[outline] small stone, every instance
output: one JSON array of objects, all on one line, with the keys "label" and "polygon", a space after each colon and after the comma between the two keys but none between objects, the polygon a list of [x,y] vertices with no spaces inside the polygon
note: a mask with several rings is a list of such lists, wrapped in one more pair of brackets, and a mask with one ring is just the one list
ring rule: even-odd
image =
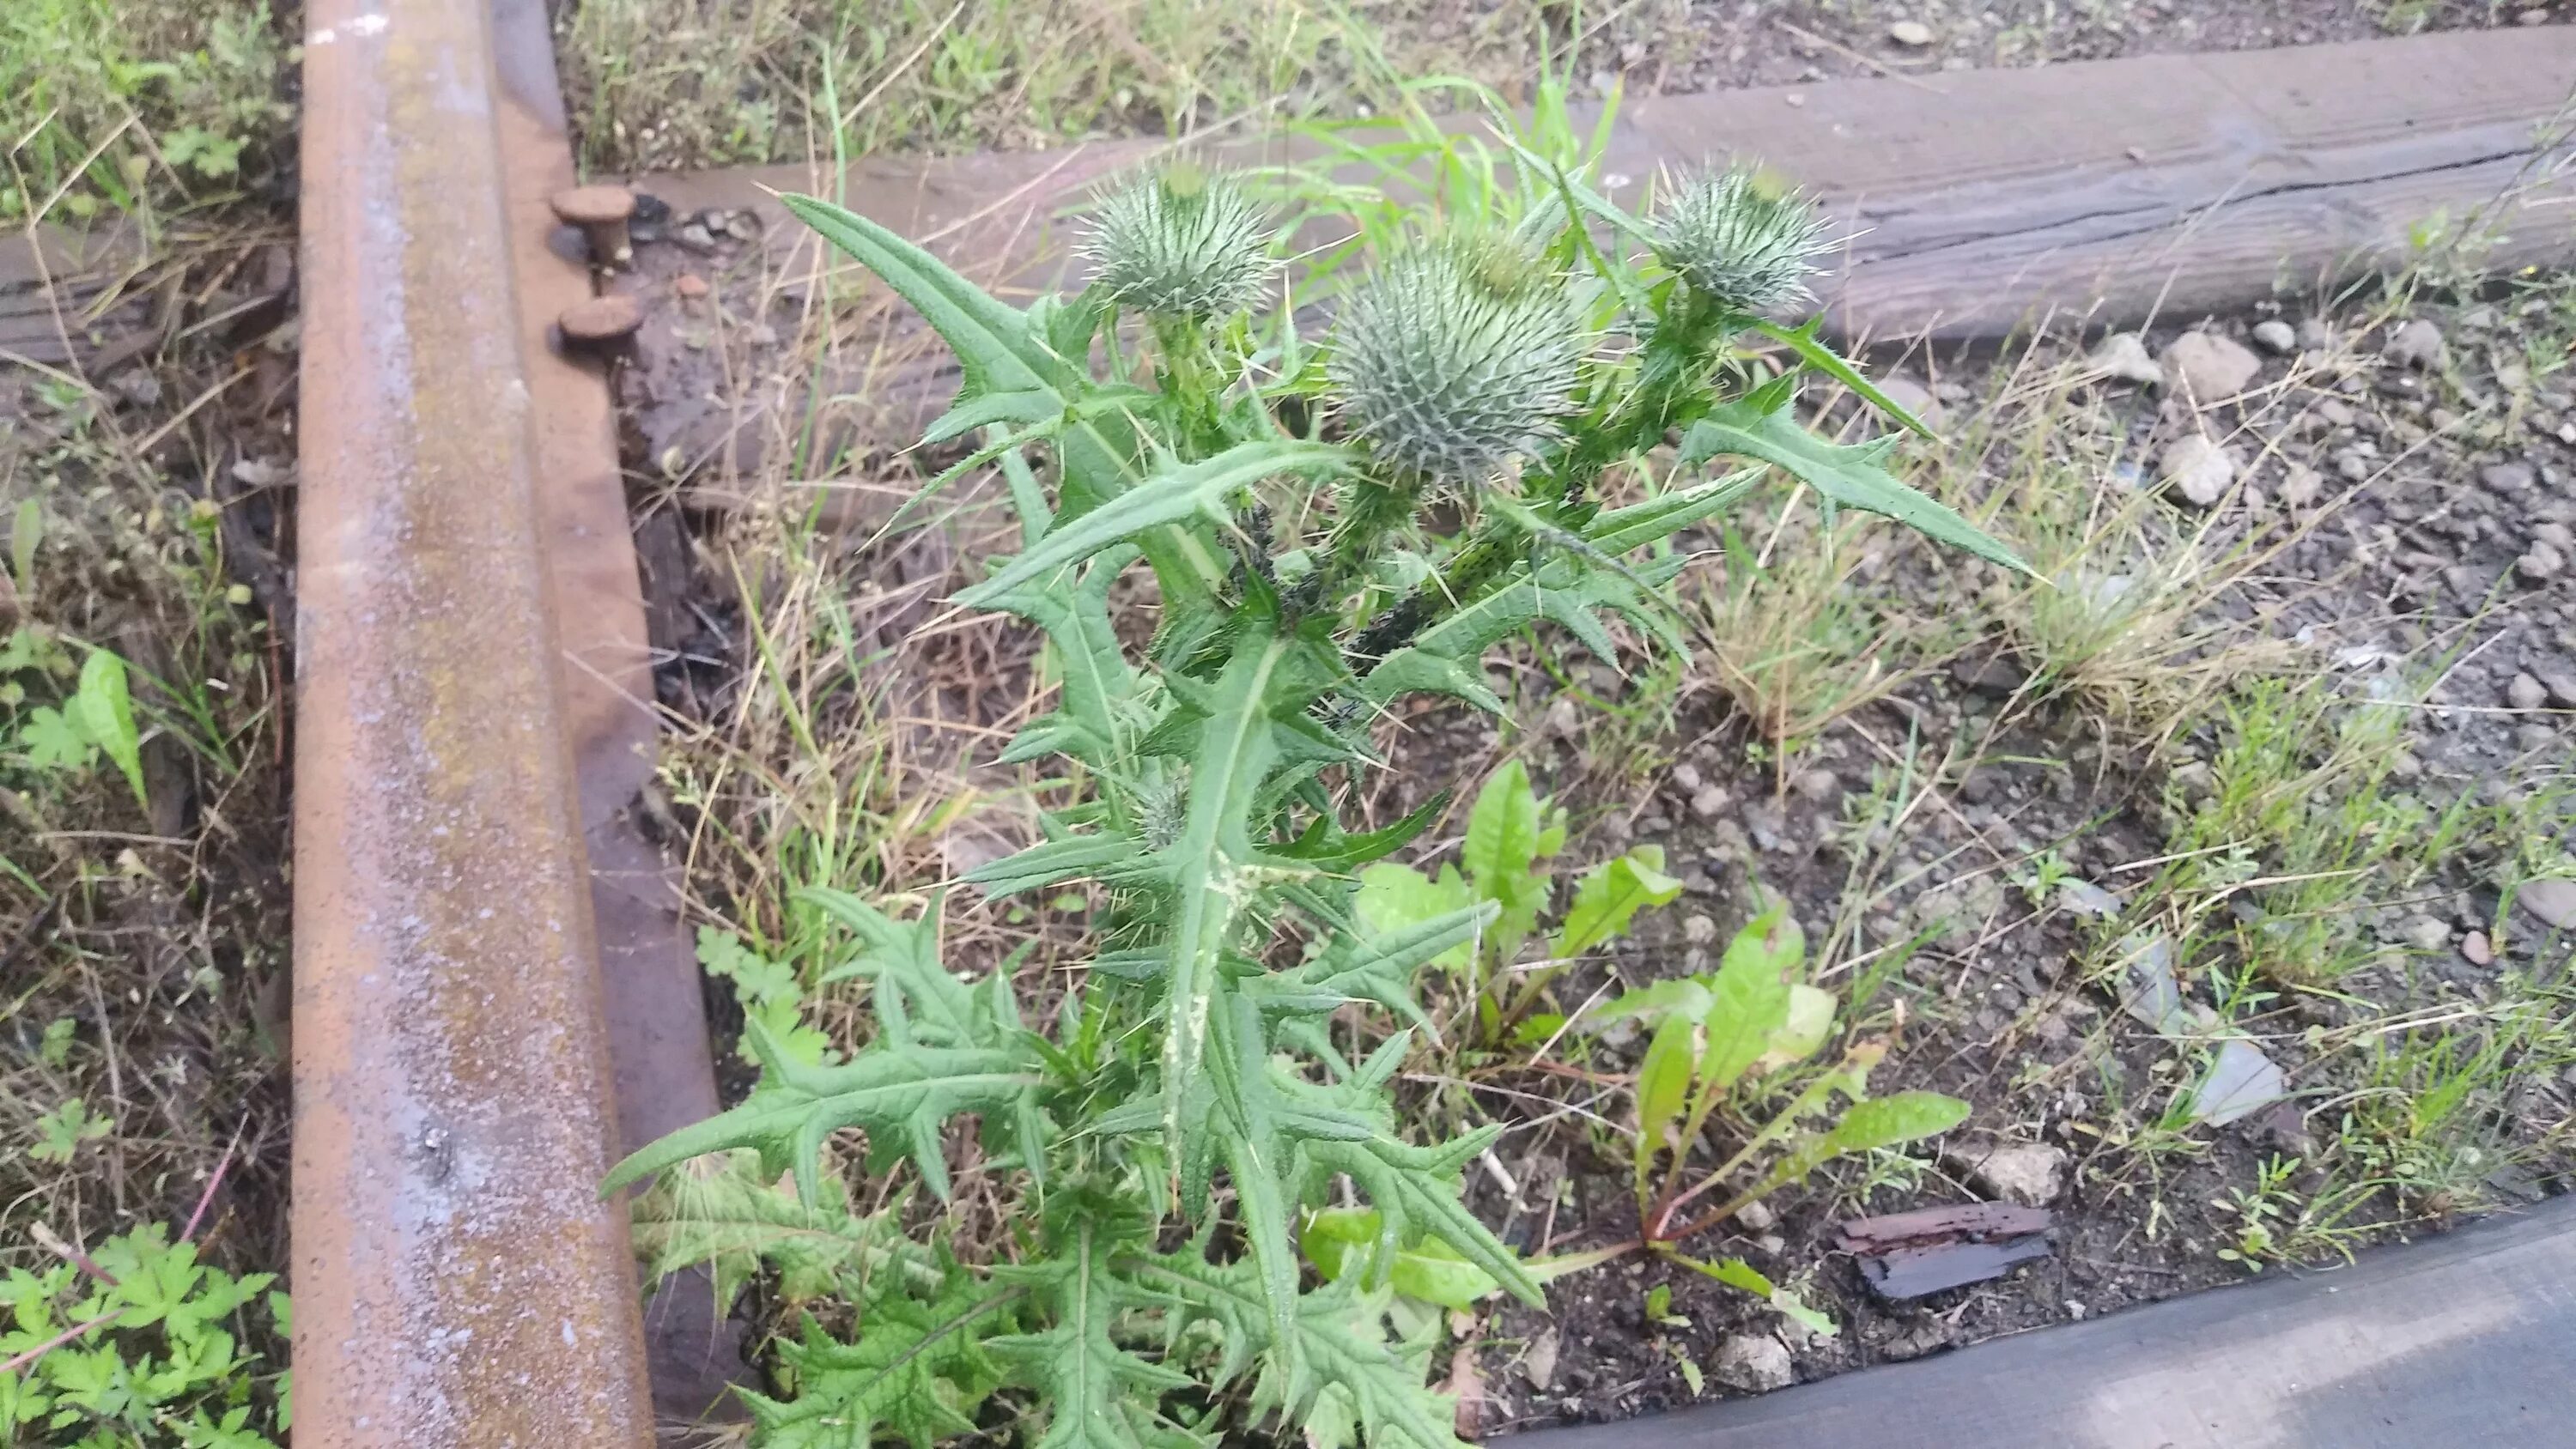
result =
[{"label": "small stone", "polygon": [[1756,1199],[1734,1213],[1734,1222],[1742,1226],[1746,1231],[1758,1233],[1768,1230],[1776,1223],[1776,1213],[1766,1202]]},{"label": "small stone", "polygon": [[1952,676],[1959,685],[1972,693],[1998,699],[2011,696],[2021,688],[2028,678],[2028,673],[2003,656],[1992,655],[1977,659],[1961,659],[1952,664]]},{"label": "small stone", "polygon": [[1792,789],[1804,798],[1817,803],[1828,803],[1838,797],[1842,790],[1841,780],[1831,771],[1819,768],[1801,772],[1792,780]]},{"label": "small stone", "polygon": [[1891,401],[1928,426],[1937,428],[1943,420],[1943,410],[1939,399],[1921,383],[1903,374],[1891,374],[1877,381],[1880,391]]},{"label": "small stone", "polygon": [[1935,42],[1936,36],[1929,26],[1914,20],[1902,20],[1889,25],[1888,37],[1897,44],[1905,47],[1918,49],[1929,46]]},{"label": "small stone", "polygon": [[2207,407],[2242,392],[2260,372],[2260,360],[2250,351],[2226,336],[2197,330],[2183,335],[2166,349],[2160,362],[2170,387],[2186,394],[2195,405]]},{"label": "small stone", "polygon": [[2517,460],[2491,464],[2480,470],[2480,481],[2487,488],[2495,492],[2518,493],[2532,488],[2535,476],[2533,465],[2526,461]]},{"label": "small stone", "polygon": [[2062,1149],[2043,1143],[2008,1143],[1986,1148],[1965,1148],[1952,1153],[1973,1180],[1998,1197],[2027,1206],[2046,1206],[2062,1192],[2067,1156]]},{"label": "small stone", "polygon": [[694,222],[682,226],[673,233],[673,239],[683,246],[700,253],[713,253],[718,246],[708,227]]},{"label": "small stone", "polygon": [[1670,773],[1670,777],[1676,786],[1686,795],[1694,794],[1703,787],[1703,777],[1695,765],[1685,761],[1675,765]]},{"label": "small stone", "polygon": [[2382,347],[2382,354],[2388,361],[2410,369],[2427,370],[2439,367],[2445,356],[2445,340],[2438,327],[2425,319],[2414,319],[2396,328]]},{"label": "small stone", "polygon": [[2312,506],[2320,496],[2323,488],[2323,476],[2316,469],[2300,464],[2291,464],[2280,487],[2280,499],[2284,505],[2296,509],[2302,509]]},{"label": "small stone", "polygon": [[2276,355],[2289,355],[2298,349],[2299,344],[2296,330],[2288,323],[2276,318],[2257,323],[2252,331],[2253,340],[2262,348]]},{"label": "small stone", "polygon": [[2194,1117],[2222,1127],[2283,1098],[2287,1093],[2286,1076],[2278,1065],[2250,1042],[2232,1037],[2222,1041],[2207,1074],[2196,1088],[2191,1106]]},{"label": "small stone", "polygon": [[2224,497],[2237,474],[2237,465],[2227,452],[2207,437],[2195,432],[2180,437],[2166,447],[2158,459],[2158,476],[2187,501],[2198,507],[2212,507]]},{"label": "small stone", "polygon": [[2427,916],[2414,918],[2404,929],[2404,937],[2418,949],[2429,952],[2441,951],[2451,945],[2451,928],[2443,921]]},{"label": "small stone", "polygon": [[2337,398],[2328,397],[2322,400],[2317,407],[2317,414],[2331,426],[2337,428],[2353,427],[2358,420],[2358,414],[2351,405]]},{"label": "small stone", "polygon": [[1713,785],[1696,790],[1690,801],[1690,807],[1694,815],[1704,818],[1714,818],[1722,812],[1728,802],[1727,792],[1720,788]]},{"label": "small stone", "polygon": [[1709,916],[1695,913],[1684,921],[1684,935],[1686,942],[1692,945],[1707,945],[1715,940],[1718,933],[1716,924]]},{"label": "small stone", "polygon": [[1727,1337],[1720,1345],[1711,1366],[1713,1377],[1727,1386],[1753,1393],[1767,1392],[1788,1386],[1794,1381],[1794,1370],[1788,1350],[1775,1338],[1768,1335],[1739,1334]]},{"label": "small stone", "polygon": [[2371,476],[2372,466],[2370,457],[2354,447],[2336,451],[2332,459],[2338,475],[2349,482],[2359,483],[2365,481]]},{"label": "small stone", "polygon": [[2514,710],[2527,712],[2542,709],[2548,702],[2549,692],[2539,679],[2527,672],[2517,672],[2508,685],[2506,692],[2507,704]]},{"label": "small stone", "polygon": [[2314,1139],[2305,1127],[2304,1114],[2295,1102],[2281,1100],[2251,1118],[2243,1129],[2254,1142],[2267,1150],[2293,1157],[2304,1157],[2314,1150]]},{"label": "small stone", "polygon": [[2546,924],[2558,928],[2576,927],[2576,881],[2552,878],[2527,882],[2517,890],[2515,898],[2519,907]]},{"label": "small stone", "polygon": [[2483,967],[2492,964],[2495,958],[2492,943],[2487,934],[2481,931],[2469,931],[2459,943],[2459,954],[2470,964]]},{"label": "small stone", "polygon": [[1552,1387],[1560,1351],[1560,1340],[1556,1328],[1550,1327],[1540,1332],[1529,1344],[1522,1357],[1521,1372],[1534,1388],[1544,1391]]},{"label": "small stone", "polygon": [[694,300],[706,297],[711,290],[710,285],[705,279],[693,273],[685,273],[674,280],[674,292],[683,299]]},{"label": "small stone", "polygon": [[2547,541],[2536,539],[2516,562],[2516,570],[2524,578],[2533,582],[2541,582],[2554,578],[2565,569],[2566,559],[2563,553]]},{"label": "small stone", "polygon": [[2140,336],[2132,331],[2107,335],[2088,353],[2084,364],[2087,371],[2114,379],[2160,388],[2165,382],[2165,372],[2149,354]]},{"label": "small stone", "polygon": [[2520,11],[2516,16],[2516,23],[2521,26],[2529,27],[2547,24],[2550,16],[2545,8],[2534,7]]},{"label": "small stone", "polygon": [[140,408],[149,408],[159,405],[164,395],[163,384],[158,376],[147,368],[137,366],[121,370],[109,379],[108,386],[113,393],[127,403]]},{"label": "small stone", "polygon": [[2296,327],[2296,341],[2303,351],[2325,352],[2331,349],[2335,341],[2332,329],[2321,319],[2311,317],[2302,321]]},{"label": "small stone", "polygon": [[2546,690],[2546,702],[2551,709],[2576,710],[2576,672],[2547,668],[2532,671],[2534,676]]}]

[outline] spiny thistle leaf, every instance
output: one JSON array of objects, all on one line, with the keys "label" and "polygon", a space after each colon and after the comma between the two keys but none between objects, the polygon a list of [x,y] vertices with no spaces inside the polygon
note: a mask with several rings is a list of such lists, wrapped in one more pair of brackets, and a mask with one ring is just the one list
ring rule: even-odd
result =
[{"label": "spiny thistle leaf", "polygon": [[1580,316],[1545,264],[1498,237],[1420,246],[1391,259],[1343,304],[1327,366],[1335,401],[1351,434],[1396,469],[1424,477],[1471,484],[1487,481],[1512,458],[1536,454],[1558,437],[1572,399],[1585,346]]},{"label": "spiny thistle leaf", "polygon": [[881,1429],[900,1436],[917,1449],[976,1429],[973,1412],[1002,1381],[1002,1373],[982,1347],[982,1340],[1009,1323],[1000,1313],[1018,1294],[978,1295],[974,1282],[955,1274],[936,1296],[920,1302],[900,1293],[879,1292],[864,1306],[856,1343],[838,1342],[808,1315],[801,1340],[780,1342],[779,1357],[793,1373],[798,1393],[785,1402],[743,1389],[764,1449],[866,1449]]},{"label": "spiny thistle leaf", "polygon": [[[746,1022],[746,1034],[765,1069],[764,1082],[742,1105],[664,1137],[617,1163],[600,1186],[603,1195],[694,1157],[739,1146],[760,1149],[765,1167],[783,1160],[794,1167],[801,1199],[810,1205],[822,1201],[820,1151],[831,1133],[850,1126],[866,1127],[874,1140],[904,1145],[927,1185],[944,1200],[950,1184],[937,1133],[947,1118],[960,1112],[1008,1109],[1026,1101],[1045,1082],[1034,1053],[921,1047],[871,1048],[839,1067],[796,1064],[755,1016]],[[1041,1144],[1028,1143],[1032,1159]]]},{"label": "spiny thistle leaf", "polygon": [[998,758],[1007,765],[1058,752],[1099,770],[1109,770],[1122,756],[1138,681],[1120,646],[1109,617],[1106,595],[1120,572],[1136,557],[1132,550],[1113,549],[1091,560],[1080,582],[1070,589],[1023,586],[996,597],[992,606],[1035,622],[1049,636],[1061,685],[1061,707],[1025,726]]},{"label": "spiny thistle leaf", "polygon": [[1120,305],[1145,313],[1202,319],[1224,319],[1255,304],[1276,264],[1269,251],[1270,228],[1260,209],[1230,176],[1207,173],[1186,161],[1132,181],[1102,198],[1076,251],[1093,269],[1093,286]]},{"label": "spiny thistle leaf", "polygon": [[1896,480],[1882,465],[1895,443],[1893,436],[1855,445],[1837,445],[1817,437],[1798,424],[1790,407],[1787,389],[1725,402],[1691,425],[1684,435],[1680,454],[1686,465],[1724,454],[1757,458],[1781,468],[1815,488],[1827,504],[1850,507],[1892,518],[1936,540],[2027,575],[2033,572],[2017,555],[1946,505]]},{"label": "spiny thistle leaf", "polygon": [[854,1215],[837,1178],[826,1177],[824,1199],[810,1207],[761,1169],[756,1152],[737,1151],[699,1160],[663,1174],[629,1205],[632,1239],[650,1282],[702,1263],[711,1269],[718,1312],[728,1311],[739,1289],[764,1267],[778,1273],[778,1294],[789,1302],[802,1301],[881,1273],[926,1274],[935,1283],[939,1275],[928,1251],[910,1242],[892,1217]]},{"label": "spiny thistle leaf", "polygon": [[1685,181],[1651,219],[1656,253],[1699,293],[1731,311],[1761,314],[1808,298],[1809,258],[1827,249],[1829,226],[1806,199],[1753,171],[1738,168]]},{"label": "spiny thistle leaf", "polygon": [[1045,582],[1063,568],[1163,528],[1196,521],[1222,526],[1231,522],[1233,496],[1263,479],[1285,473],[1313,475],[1348,471],[1358,460],[1347,448],[1277,439],[1258,439],[1237,444],[1214,457],[1188,464],[1169,459],[1153,478],[1121,496],[1053,529],[1037,544],[1013,557],[995,576],[958,594],[956,601],[970,607],[988,607],[1027,584]]},{"label": "spiny thistle leaf", "polygon": [[1359,1185],[1382,1216],[1381,1261],[1391,1263],[1400,1244],[1413,1232],[1437,1237],[1484,1270],[1525,1303],[1544,1308],[1544,1295],[1517,1260],[1462,1204],[1458,1180],[1461,1169],[1500,1134],[1499,1124],[1478,1130],[1435,1148],[1415,1148],[1385,1135],[1365,1142],[1308,1141],[1301,1148],[1312,1167],[1346,1173]]},{"label": "spiny thistle leaf", "polygon": [[1286,1338],[1274,1330],[1252,1264],[1211,1264],[1193,1255],[1169,1255],[1146,1260],[1131,1271],[1139,1286],[1162,1293],[1185,1312],[1215,1321],[1229,1344],[1219,1382],[1239,1372],[1249,1358],[1235,1345],[1252,1344],[1264,1362],[1255,1403],[1294,1425],[1328,1389],[1348,1396],[1370,1443],[1410,1445],[1418,1449],[1464,1449],[1454,1432],[1454,1401],[1426,1387],[1426,1360],[1389,1347],[1383,1318],[1390,1298],[1386,1291],[1364,1292],[1349,1278],[1303,1295]]},{"label": "spiny thistle leaf", "polygon": [[1047,1393],[1048,1421],[1039,1449],[1145,1449],[1160,1394],[1192,1386],[1188,1375],[1139,1357],[1118,1344],[1111,1332],[1122,1311],[1141,1298],[1112,1271],[1107,1236],[1095,1224],[1077,1224],[1058,1256],[1006,1273],[1039,1294],[1054,1325],[1045,1332],[993,1339],[986,1346]]}]

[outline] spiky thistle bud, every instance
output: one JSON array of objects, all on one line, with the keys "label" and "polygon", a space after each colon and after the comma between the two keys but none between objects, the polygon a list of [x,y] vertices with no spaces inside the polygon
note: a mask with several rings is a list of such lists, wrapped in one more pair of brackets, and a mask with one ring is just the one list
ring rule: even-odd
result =
[{"label": "spiky thistle bud", "polygon": [[1655,250],[1694,290],[1732,310],[1758,314],[1808,298],[1809,257],[1828,248],[1829,223],[1817,215],[1809,199],[1755,171],[1739,168],[1687,180],[1651,219]]},{"label": "spiky thistle bud", "polygon": [[1103,195],[1077,251],[1093,268],[1093,281],[1120,305],[1149,314],[1207,319],[1226,317],[1251,307],[1276,264],[1269,251],[1270,229],[1261,210],[1232,179],[1181,161]]},{"label": "spiky thistle bud", "polygon": [[1584,345],[1581,317],[1565,290],[1540,259],[1501,237],[1476,237],[1420,246],[1394,255],[1345,302],[1336,321],[1327,375],[1352,434],[1398,468],[1433,478],[1472,483],[1487,480],[1512,457],[1534,453],[1559,435],[1559,419],[1569,411]]}]

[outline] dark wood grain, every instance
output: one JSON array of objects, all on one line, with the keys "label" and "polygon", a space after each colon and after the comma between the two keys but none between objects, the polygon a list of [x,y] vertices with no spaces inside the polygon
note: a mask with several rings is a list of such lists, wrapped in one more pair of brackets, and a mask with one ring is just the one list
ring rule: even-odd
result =
[{"label": "dark wood grain", "polygon": [[[1854,234],[1823,288],[1830,326],[1843,336],[1991,338],[2051,309],[2125,326],[2155,314],[2195,316],[2407,258],[2419,226],[2476,223],[2494,239],[2483,260],[2494,268],[2563,263],[2576,247],[2576,190],[2562,140],[2576,71],[2576,26],[2438,34],[2267,51],[2148,57],[1940,75],[1926,80],[1864,79],[1631,101],[1621,112],[1610,143],[1611,190],[1634,203],[1656,170],[1753,157],[1817,192]],[[853,208],[940,251],[963,270],[1004,289],[1044,286],[1062,272],[1057,217],[1103,178],[1160,152],[1159,143],[1129,141],[1050,152],[931,160],[868,158],[849,169],[842,193]],[[804,240],[761,188],[833,193],[827,178],[800,166],[643,180],[682,211],[713,205],[762,207],[782,248]],[[1216,147],[1229,164],[1295,159],[1300,148],[1273,138]]]},{"label": "dark wood grain", "polygon": [[1630,1422],[1535,1433],[1529,1449],[2156,1449],[2562,1449],[2576,1439],[2576,1199],[2567,1198],[2402,1247],[2373,1251],[2345,1270],[2265,1279],[1761,1396]]}]

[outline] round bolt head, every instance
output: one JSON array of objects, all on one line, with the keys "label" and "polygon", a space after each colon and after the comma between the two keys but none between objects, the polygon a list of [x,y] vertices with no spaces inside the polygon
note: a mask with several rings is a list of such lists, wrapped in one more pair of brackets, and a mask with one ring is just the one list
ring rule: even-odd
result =
[{"label": "round bolt head", "polygon": [[643,318],[642,306],[635,297],[625,294],[609,294],[588,299],[570,306],[559,316],[558,324],[567,346],[585,350],[598,350],[626,342],[639,329]]},{"label": "round bolt head", "polygon": [[605,223],[624,222],[632,217],[636,209],[636,199],[633,192],[622,186],[594,185],[571,188],[557,192],[549,200],[556,217],[567,224],[586,227]]}]

